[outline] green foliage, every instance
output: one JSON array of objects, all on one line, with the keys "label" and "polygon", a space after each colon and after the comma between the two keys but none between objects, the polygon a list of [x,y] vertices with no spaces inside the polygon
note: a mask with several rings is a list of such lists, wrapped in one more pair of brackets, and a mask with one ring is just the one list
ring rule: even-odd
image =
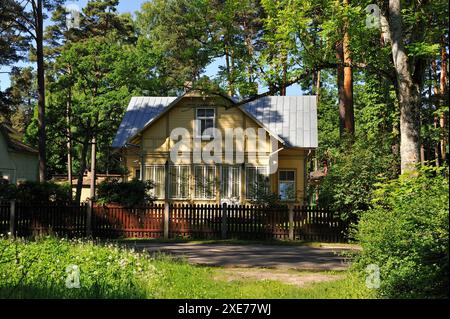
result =
[{"label": "green foliage", "polygon": [[0,200],[8,201],[9,200],[15,200],[25,204],[45,205],[52,204],[69,204],[71,201],[71,190],[69,185],[62,185],[49,182],[40,183],[34,182],[24,182],[17,186],[12,184],[0,183]]},{"label": "green foliage", "polygon": [[341,212],[341,216],[347,219],[353,220],[371,207],[370,206],[375,185],[382,180],[395,176],[396,164],[392,156],[387,155],[385,150],[377,146],[372,146],[363,140],[358,141],[354,143],[345,139],[339,149],[335,150],[336,154],[331,155],[332,159],[327,175],[320,186],[320,195],[319,200],[321,206],[327,206]]},{"label": "green foliage", "polygon": [[448,177],[443,176],[449,169],[437,169],[429,167],[423,167],[417,176],[404,175],[399,178],[379,185],[373,200],[373,209],[363,215],[358,226],[357,238],[362,246],[362,251],[356,262],[356,267],[362,271],[367,265],[374,264],[380,266],[381,282],[379,296],[393,298],[434,298],[449,297],[449,190]]},{"label": "green foliage", "polygon": [[[104,247],[79,240],[72,241],[51,239],[45,239],[31,242],[19,240],[15,241],[0,239],[0,298],[140,298],[151,297],[148,288],[157,281],[158,273],[147,255],[136,253],[110,245]],[[80,272],[80,288],[68,289],[66,285],[69,273],[66,268],[72,265],[76,265]]]},{"label": "green foliage", "polygon": [[104,181],[98,185],[97,201],[101,204],[108,204],[115,203],[127,207],[131,207],[148,204],[154,201],[154,197],[149,192],[155,187],[152,181],[145,181],[145,182],[135,179],[129,182],[120,182],[116,179],[110,179],[105,181]]}]

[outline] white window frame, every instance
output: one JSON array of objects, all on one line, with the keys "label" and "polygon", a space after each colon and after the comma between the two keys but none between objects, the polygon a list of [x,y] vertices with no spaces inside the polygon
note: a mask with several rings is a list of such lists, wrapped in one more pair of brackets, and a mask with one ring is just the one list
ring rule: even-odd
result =
[{"label": "white window frame", "polygon": [[[190,199],[190,173],[191,175],[190,166],[188,165],[170,165],[169,168],[169,176],[168,180],[169,186],[168,188],[169,192],[169,198],[175,200],[185,200]],[[177,176],[181,178],[181,168],[187,168],[188,172],[187,177],[188,175],[187,182],[187,193],[186,197],[181,197],[182,184],[181,184],[180,180],[177,180],[177,196],[174,196],[174,194],[172,194],[172,168],[175,168]]]},{"label": "white window frame", "polygon": [[165,197],[165,188],[166,190],[165,183],[166,169],[165,165],[150,165],[145,167],[145,181],[150,180],[155,184],[159,184],[158,181],[152,180],[149,177],[151,170],[153,174],[153,176],[156,176],[156,173],[157,169],[162,169],[163,173],[163,179],[160,183],[162,186],[162,192],[161,194],[157,194],[155,193],[156,189],[156,185],[155,186],[151,191],[152,196],[155,196],[157,200],[158,199],[164,199]]},{"label": "white window frame", "polygon": [[[280,169],[278,172],[278,196],[281,201],[288,202],[292,202],[296,200],[297,175],[297,173],[295,169]],[[285,183],[292,183],[294,188],[294,198],[289,199],[285,199],[281,198],[281,190],[280,186],[282,182]],[[288,181],[286,180],[282,181],[280,175],[281,177],[281,172],[292,172],[294,173],[294,177],[293,181]]]},{"label": "white window frame", "polygon": [[[240,165],[223,165],[222,167],[221,165],[220,177],[221,191],[221,195],[222,199],[231,200],[240,200],[242,188],[241,173],[241,169],[242,169]],[[232,189],[233,183],[237,183],[233,179],[234,175],[232,170],[236,170],[237,168],[238,174],[237,173],[238,178],[237,182],[238,186],[238,197],[233,197],[229,195],[232,194],[233,187]],[[224,179],[225,173],[224,174],[225,169],[227,169],[228,177],[228,183],[225,183]],[[227,193],[227,195],[224,194]]]},{"label": "white window frame", "polygon": [[[257,177],[259,174],[260,170],[264,170],[264,173],[260,175],[266,176],[264,177],[269,178],[269,168],[265,166],[246,166],[245,171],[245,176],[246,194],[246,199],[249,200],[256,200],[256,198],[251,196],[249,193],[249,176],[248,172],[251,168],[256,170],[256,172],[255,176]],[[268,182],[267,188],[268,186],[268,192],[270,192],[270,179]],[[257,184],[258,180],[256,178],[256,181],[252,182]]]},{"label": "white window frame", "polygon": [[[195,116],[196,122],[196,138],[204,140],[206,140],[214,138],[214,134],[212,135],[203,135],[201,131],[201,121],[204,120],[213,120],[213,127],[211,128],[215,129],[216,127],[216,108],[210,107],[199,107],[201,108],[196,108],[195,112],[196,112]],[[200,110],[211,110],[215,113],[214,114],[211,118],[211,116],[199,116],[198,114]]]},{"label": "white window frame", "polygon": [[[215,200],[217,196],[217,193],[216,188],[217,190],[216,181],[216,166],[210,165],[195,165],[194,168],[194,183],[195,181],[194,190],[194,198],[198,200]],[[198,169],[202,169],[203,171],[202,173],[203,181],[202,181],[205,185],[207,176],[208,168],[212,168],[213,170],[213,178],[214,176],[213,185],[213,189],[211,193],[211,197],[206,196],[206,188],[202,186],[202,190],[200,191],[201,195],[199,197],[197,194],[197,186],[198,188],[196,174]]]}]

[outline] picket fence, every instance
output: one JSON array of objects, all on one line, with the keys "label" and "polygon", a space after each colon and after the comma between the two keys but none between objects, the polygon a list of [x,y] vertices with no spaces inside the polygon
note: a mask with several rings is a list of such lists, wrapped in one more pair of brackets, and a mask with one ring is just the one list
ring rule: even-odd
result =
[{"label": "picket fence", "polygon": [[28,237],[52,234],[54,235],[74,238],[89,236],[105,239],[130,238],[172,238],[219,239],[272,240],[270,239],[333,242],[346,242],[348,225],[340,218],[339,214],[329,209],[305,206],[292,206],[268,207],[239,205],[235,206],[219,205],[156,205],[133,208],[126,208],[112,205],[106,206],[83,204],[79,206],[65,205],[27,205],[14,203],[0,203],[0,234],[13,234],[20,237]]}]

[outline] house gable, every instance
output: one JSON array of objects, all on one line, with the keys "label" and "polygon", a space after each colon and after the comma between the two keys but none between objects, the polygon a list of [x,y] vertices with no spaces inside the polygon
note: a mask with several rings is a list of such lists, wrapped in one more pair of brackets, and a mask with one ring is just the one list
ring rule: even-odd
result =
[{"label": "house gable", "polygon": [[[249,118],[268,131],[270,135],[278,139],[284,146],[289,147],[308,149],[318,148],[317,115],[316,97],[312,96],[302,96],[300,97],[265,97],[240,106],[236,107]],[[127,143],[156,121],[174,107],[186,99],[200,99],[203,101],[216,101],[217,105],[226,105],[231,106],[235,101],[221,97],[203,97],[187,94],[178,98],[172,97],[136,97],[132,99],[113,143],[113,148],[120,148],[125,147]]]},{"label": "house gable", "polygon": [[[230,102],[220,97],[209,97],[207,98],[186,96],[170,106],[161,114],[144,127],[137,135],[130,139],[131,144],[140,146],[143,151],[148,155],[168,154],[176,142],[170,140],[170,135],[173,130],[179,128],[187,129],[190,133],[192,138],[195,133],[195,128],[196,110],[199,108],[212,108],[215,110],[216,122],[216,128],[221,132],[223,141],[227,129],[241,128],[245,129],[252,128],[256,131],[262,126],[245,112],[239,108],[234,107],[230,107]],[[248,146],[240,145],[237,141],[235,147],[241,149],[245,152],[252,151]],[[268,139],[269,134],[267,132],[266,137],[266,149],[270,151]],[[203,146],[210,142],[204,140]],[[192,151],[187,149],[184,151]]]}]

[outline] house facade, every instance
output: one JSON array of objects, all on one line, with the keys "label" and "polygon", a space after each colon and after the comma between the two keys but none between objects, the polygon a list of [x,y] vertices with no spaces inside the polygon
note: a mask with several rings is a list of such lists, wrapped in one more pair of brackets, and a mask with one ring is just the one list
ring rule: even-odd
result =
[{"label": "house facade", "polygon": [[219,204],[223,203],[236,204],[245,204],[259,200],[263,193],[275,194],[282,201],[303,204],[305,200],[307,175],[306,168],[307,158],[318,146],[316,98],[312,96],[292,97],[267,97],[242,105],[237,101],[221,96],[207,96],[192,92],[179,97],[134,97],[131,101],[113,143],[114,150],[120,153],[122,161],[129,171],[124,180],[137,179],[154,181],[153,195],[157,198],[157,202],[168,201],[179,203]]},{"label": "house facade", "polygon": [[11,127],[5,124],[0,124],[0,179],[6,180],[10,183],[16,184],[21,182],[30,181],[34,182],[38,180],[38,173],[39,175],[38,167],[39,163],[38,158],[38,151],[32,147],[22,142],[21,135]]}]

